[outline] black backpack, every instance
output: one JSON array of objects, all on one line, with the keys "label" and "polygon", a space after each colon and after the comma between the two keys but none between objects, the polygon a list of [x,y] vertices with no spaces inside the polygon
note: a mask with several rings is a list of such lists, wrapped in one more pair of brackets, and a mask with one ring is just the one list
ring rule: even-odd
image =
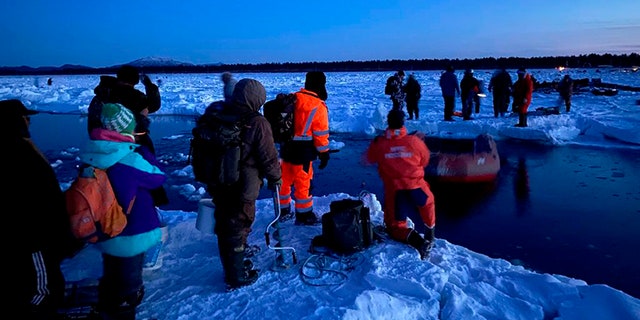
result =
[{"label": "black backpack", "polygon": [[193,168],[195,180],[206,184],[210,187],[224,186],[236,183],[239,179],[239,175],[242,144],[242,139],[246,122],[258,113],[252,113],[239,119],[237,115],[225,115],[214,108],[209,108],[206,112],[196,120],[196,125],[192,130],[191,146],[189,160]]},{"label": "black backpack", "polygon": [[291,140],[293,136],[294,122],[293,112],[296,99],[295,94],[287,94],[281,93],[276,96],[276,98],[265,103],[263,107],[264,109],[264,115],[270,124],[273,134],[274,142],[279,143],[283,143]]},{"label": "black backpack", "polygon": [[374,237],[373,228],[370,219],[370,211],[360,199],[344,199],[331,202],[330,207],[330,211],[322,216],[322,234],[316,242],[338,254],[347,255],[363,250],[370,246],[374,241]]},{"label": "black backpack", "polygon": [[387,79],[385,87],[385,91],[384,91],[386,95],[390,95],[395,91],[395,87],[394,85],[395,81],[394,80],[394,76],[391,76]]}]

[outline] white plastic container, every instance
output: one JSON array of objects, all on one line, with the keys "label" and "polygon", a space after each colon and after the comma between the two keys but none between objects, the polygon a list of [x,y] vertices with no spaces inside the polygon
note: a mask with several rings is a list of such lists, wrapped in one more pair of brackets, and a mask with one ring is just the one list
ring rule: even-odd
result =
[{"label": "white plastic container", "polygon": [[196,221],[196,228],[204,233],[210,234],[214,234],[214,228],[215,220],[214,216],[215,206],[213,203],[211,198],[204,198],[199,201],[198,206],[198,213]]}]

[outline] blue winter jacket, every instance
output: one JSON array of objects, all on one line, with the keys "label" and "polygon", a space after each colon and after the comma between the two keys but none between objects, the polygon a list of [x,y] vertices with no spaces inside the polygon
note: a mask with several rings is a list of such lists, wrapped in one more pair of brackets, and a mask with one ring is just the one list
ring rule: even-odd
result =
[{"label": "blue winter jacket", "polygon": [[443,73],[442,72],[439,82],[442,92],[442,97],[448,97],[455,96],[456,94],[460,95],[460,89],[457,77],[453,71],[447,71]]},{"label": "blue winter jacket", "polygon": [[86,148],[79,156],[81,161],[90,165],[106,170],[118,202],[126,209],[131,201],[135,197],[131,211],[127,217],[127,225],[121,234],[111,239],[98,243],[99,248],[106,254],[121,257],[131,257],[145,252],[161,239],[160,220],[155,206],[150,191],[159,187],[166,181],[166,176],[159,167],[159,162],[147,147],[141,146],[134,143],[102,140],[89,140]]}]

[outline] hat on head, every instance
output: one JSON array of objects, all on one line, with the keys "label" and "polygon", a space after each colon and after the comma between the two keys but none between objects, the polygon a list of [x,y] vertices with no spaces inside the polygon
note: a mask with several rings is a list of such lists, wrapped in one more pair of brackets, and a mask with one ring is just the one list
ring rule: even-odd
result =
[{"label": "hat on head", "polygon": [[239,80],[235,85],[232,96],[230,98],[230,103],[234,104],[238,107],[246,107],[253,111],[258,111],[265,102],[266,100],[266,90],[262,84],[258,80],[247,78]]},{"label": "hat on head", "polygon": [[306,74],[305,89],[315,92],[321,100],[326,100],[328,96],[325,85],[326,85],[326,77],[324,73],[320,71],[311,71]]},{"label": "hat on head", "polygon": [[117,79],[123,82],[133,85],[135,85],[139,83],[139,77],[140,79],[139,70],[135,66],[127,65],[123,65],[118,69],[117,74]]},{"label": "hat on head", "polygon": [[233,77],[233,75],[229,72],[225,72],[221,75],[221,79],[224,84],[223,87],[223,92],[224,100],[228,101],[229,100],[230,100],[233,94],[234,88],[237,83],[237,82]]},{"label": "hat on head", "polygon": [[21,101],[17,99],[6,100],[0,101],[0,113],[3,117],[10,116],[16,117],[33,115],[39,113],[38,111],[34,110],[27,109]]},{"label": "hat on head", "polygon": [[136,124],[134,116],[130,110],[118,103],[107,103],[102,106],[101,121],[104,129],[115,131],[121,134],[133,136]]},{"label": "hat on head", "polygon": [[520,68],[517,70],[517,74],[523,74],[523,76],[526,72],[525,68]]},{"label": "hat on head", "polygon": [[474,73],[473,69],[468,68],[465,70],[465,74],[473,75],[472,74]]},{"label": "hat on head", "polygon": [[395,109],[397,110],[392,110],[388,112],[387,119],[389,129],[399,129],[403,127],[404,125],[405,113],[401,110],[399,110]]},{"label": "hat on head", "polygon": [[221,76],[221,80],[225,83],[229,82],[233,77],[232,73],[228,72],[223,72]]}]

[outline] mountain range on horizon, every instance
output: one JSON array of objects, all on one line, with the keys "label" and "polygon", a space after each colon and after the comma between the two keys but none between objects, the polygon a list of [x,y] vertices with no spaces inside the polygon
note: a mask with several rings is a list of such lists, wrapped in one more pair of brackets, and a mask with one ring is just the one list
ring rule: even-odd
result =
[{"label": "mountain range on horizon", "polygon": [[[58,67],[54,66],[41,66],[37,67],[27,66],[26,65],[14,67],[4,66],[0,66],[0,69],[10,68],[21,69],[51,70],[66,69],[89,69],[112,68],[119,67],[123,65],[132,65],[138,67],[153,67],[176,66],[195,66],[195,64],[186,62],[179,61],[171,58],[161,57],[145,57],[122,64],[118,64],[106,67],[91,67],[82,65],[70,64],[65,64]],[[222,63],[212,64],[213,65],[219,65]]]},{"label": "mountain range on horizon", "polygon": [[113,73],[121,66],[126,64],[135,66],[147,73],[182,73],[221,72],[225,71],[238,72],[297,72],[322,69],[326,71],[370,71],[393,70],[442,70],[451,65],[458,69],[472,68],[477,69],[493,69],[500,65],[508,69],[521,67],[532,68],[555,68],[559,66],[575,68],[604,67],[631,67],[640,65],[640,55],[636,53],[619,55],[605,54],[594,54],[575,56],[541,57],[524,58],[520,57],[511,57],[463,59],[431,59],[352,61],[320,62],[244,64],[225,64],[221,63],[203,64],[195,64],[164,57],[145,57],[125,63],[106,67],[90,67],[81,65],[67,64],[58,67],[52,66],[43,66],[39,67],[23,66],[14,67],[0,66],[0,75],[35,75],[58,74],[84,74]]}]

